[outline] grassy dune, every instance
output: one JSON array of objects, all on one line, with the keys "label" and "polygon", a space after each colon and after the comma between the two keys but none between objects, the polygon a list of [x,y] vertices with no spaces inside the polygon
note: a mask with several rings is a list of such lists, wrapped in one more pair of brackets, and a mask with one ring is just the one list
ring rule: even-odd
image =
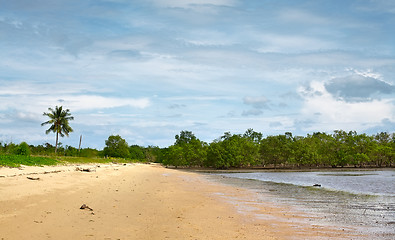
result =
[{"label": "grassy dune", "polygon": [[52,158],[39,156],[34,156],[14,155],[0,155],[0,166],[14,167],[18,167],[21,165],[34,166],[51,165],[55,165],[59,163],[58,161]]},{"label": "grassy dune", "polygon": [[115,158],[99,158],[77,157],[55,156],[51,157],[45,156],[34,156],[14,155],[10,155],[0,155],[0,166],[9,167],[20,167],[20,165],[33,166],[57,165],[68,164],[77,164],[100,163],[111,163],[109,162],[126,163],[133,162],[132,160],[128,160]]}]

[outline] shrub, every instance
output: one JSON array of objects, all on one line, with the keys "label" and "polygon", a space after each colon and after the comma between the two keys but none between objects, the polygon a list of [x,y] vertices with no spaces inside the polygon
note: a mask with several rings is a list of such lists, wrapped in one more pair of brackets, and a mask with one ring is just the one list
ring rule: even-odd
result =
[{"label": "shrub", "polygon": [[19,144],[15,149],[15,154],[17,155],[30,156],[30,149],[29,145],[25,142],[23,142]]}]

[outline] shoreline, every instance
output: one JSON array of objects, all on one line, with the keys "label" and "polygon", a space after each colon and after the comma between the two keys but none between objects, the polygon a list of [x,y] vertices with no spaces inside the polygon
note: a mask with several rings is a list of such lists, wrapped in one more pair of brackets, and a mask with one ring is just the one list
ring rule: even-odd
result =
[{"label": "shoreline", "polygon": [[327,172],[334,171],[332,172],[340,171],[338,172],[347,171],[384,171],[391,170],[395,171],[395,167],[384,167],[380,168],[374,167],[337,167],[339,168],[324,167],[320,168],[320,167],[311,168],[305,167],[307,168],[265,168],[261,167],[251,168],[235,168],[223,169],[192,167],[180,167],[176,168],[172,166],[168,166],[165,168],[184,171],[210,173],[237,173],[260,172],[309,172],[320,171]]},{"label": "shoreline", "polygon": [[[260,201],[265,202],[273,202],[277,205],[281,204],[287,206],[292,206],[293,209],[297,209],[308,215],[321,216],[320,223],[325,224],[341,226],[348,226],[355,229],[363,235],[370,236],[365,238],[390,239],[394,239],[394,209],[395,197],[393,189],[389,188],[392,184],[391,180],[385,179],[393,179],[395,171],[391,170],[381,170],[374,173],[358,172],[355,171],[353,174],[337,172],[329,174],[323,171],[313,172],[313,174],[300,172],[296,173],[284,172],[254,172],[254,174],[244,173],[212,173],[207,175],[219,182],[252,190],[259,195]],[[367,192],[365,188],[359,188],[362,186],[368,186],[377,190],[376,192]],[[373,179],[383,186],[382,188],[372,183]],[[316,187],[312,183],[321,182],[322,186]],[[359,187],[357,182],[354,186],[353,181],[359,182]],[[334,185],[335,180],[339,182]]]},{"label": "shoreline", "polygon": [[[292,211],[286,207],[264,202],[256,205],[254,192],[245,189],[210,181],[202,174],[165,168],[155,164],[90,164],[90,165],[47,167],[28,167],[15,170],[19,175],[5,174],[8,170],[0,168],[0,184],[0,239],[153,239],[340,239],[361,238],[351,229],[337,228],[333,226],[322,226],[314,224],[311,216],[306,216],[301,212]],[[92,171],[76,171],[77,167],[84,169],[91,167]],[[33,176],[40,179],[34,181],[26,177]],[[90,208],[79,209],[84,204]]]}]

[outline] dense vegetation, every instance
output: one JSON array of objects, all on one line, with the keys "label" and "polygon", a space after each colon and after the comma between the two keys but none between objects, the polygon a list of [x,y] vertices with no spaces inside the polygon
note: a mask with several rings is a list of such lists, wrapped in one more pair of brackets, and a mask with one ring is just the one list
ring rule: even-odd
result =
[{"label": "dense vegetation", "polygon": [[340,130],[330,134],[318,132],[304,136],[293,136],[290,132],[280,135],[263,137],[262,133],[256,132],[249,128],[244,134],[232,134],[228,132],[209,144],[200,140],[191,131],[183,131],[175,137],[175,143],[167,148],[161,148],[152,146],[144,147],[136,145],[130,145],[119,135],[109,137],[105,142],[106,146],[102,151],[89,148],[77,149],[71,146],[63,147],[60,143],[55,155],[55,147],[48,143],[44,145],[33,146],[23,142],[18,145],[13,143],[7,144],[0,143],[0,166],[37,165],[49,165],[66,162],[70,163],[126,161],[151,162],[157,162],[167,166],[184,167],[206,167],[220,169],[254,167],[277,168],[333,167],[395,167],[395,135],[384,132],[374,135],[358,134],[354,131],[347,132]]},{"label": "dense vegetation", "polygon": [[209,144],[203,142],[196,138],[192,132],[186,131],[182,131],[176,138],[175,144],[165,149],[164,148],[163,165],[182,166],[212,167],[220,169],[251,167],[267,167],[271,168],[286,167],[294,168],[311,167],[342,167],[346,166],[361,167],[393,167],[395,164],[395,134],[391,134],[384,132],[371,136],[364,134],[358,134],[354,131],[347,132],[340,130],[335,131],[331,134],[317,132],[305,137],[301,136],[294,136],[288,132],[283,135],[263,137],[261,133],[248,129],[243,135],[226,133],[218,139]]},{"label": "dense vegetation", "polygon": [[143,147],[136,145],[129,146],[126,141],[119,136],[110,136],[108,140],[106,140],[106,146],[102,151],[97,149],[87,148],[78,149],[71,146],[64,146],[60,143],[58,144],[57,153],[55,153],[55,146],[48,143],[44,145],[28,145],[27,143],[23,142],[18,145],[13,143],[6,144],[0,143],[0,166],[16,167],[20,165],[50,165],[66,163],[89,163],[93,162],[97,163],[116,162],[156,162],[161,153],[161,149],[158,147]]},{"label": "dense vegetation", "polygon": [[104,157],[112,157],[135,160],[142,162],[158,162],[161,154],[161,150],[159,147],[155,147],[151,146],[145,147],[134,145],[129,146],[125,139],[118,135],[111,135],[105,142],[106,146],[103,150],[101,154]]},{"label": "dense vegetation", "polygon": [[[35,145],[29,145],[24,142],[18,145],[13,143],[5,144],[0,142],[0,154],[15,155],[22,155],[45,156],[58,156],[91,157],[89,158],[96,157],[100,157],[100,151],[95,149],[87,148],[79,150],[71,146],[63,146],[60,144],[58,144],[57,154],[54,153],[55,148],[56,147],[48,143],[41,145],[33,146]],[[21,145],[24,145],[24,147],[26,154],[21,154],[21,150],[19,150]]]}]

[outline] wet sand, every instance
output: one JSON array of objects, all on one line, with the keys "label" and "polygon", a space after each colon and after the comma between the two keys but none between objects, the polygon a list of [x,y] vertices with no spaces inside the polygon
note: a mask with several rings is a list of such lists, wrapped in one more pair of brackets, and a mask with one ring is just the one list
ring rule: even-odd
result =
[{"label": "wet sand", "polygon": [[[314,224],[314,217],[305,215],[272,203],[255,203],[254,193],[248,190],[210,181],[204,175],[164,168],[155,164],[102,165],[42,167],[24,167],[20,169],[0,168],[0,239],[151,239],[356,239],[362,237],[354,235],[353,229],[346,229],[330,226],[322,226]],[[88,208],[80,209],[84,203]]]}]

